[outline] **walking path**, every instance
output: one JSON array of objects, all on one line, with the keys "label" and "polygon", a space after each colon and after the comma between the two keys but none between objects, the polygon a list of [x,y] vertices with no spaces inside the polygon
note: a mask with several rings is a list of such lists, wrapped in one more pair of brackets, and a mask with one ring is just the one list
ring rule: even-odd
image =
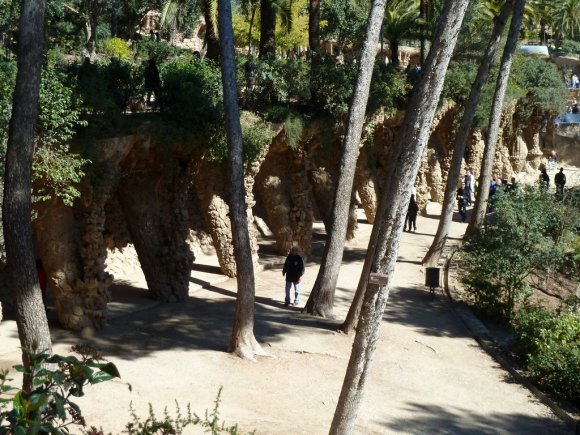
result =
[{"label": "walking path", "polygon": [[[220,415],[228,423],[238,423],[243,433],[255,430],[257,434],[327,434],[330,426],[351,350],[352,338],[336,332],[337,321],[320,320],[300,313],[298,308],[283,308],[283,278],[279,268],[267,269],[256,275],[256,337],[273,358],[262,358],[256,363],[243,361],[225,352],[232,327],[236,282],[214,274],[214,265],[208,264],[193,272],[191,298],[185,303],[161,305],[146,299],[144,290],[128,286],[116,287],[111,306],[115,313],[105,330],[85,339],[102,349],[105,356],[119,367],[123,379],[90,387],[79,402],[89,424],[103,427],[105,432],[120,433],[128,419],[130,402],[141,416],[145,416],[150,401],[160,416],[165,405],[171,410],[176,399],[183,409],[188,402],[199,415],[212,406],[219,388],[223,386]],[[447,298],[439,289],[435,297],[429,296],[420,262],[435,233],[438,216],[418,218],[418,233],[404,233],[393,287],[388,303],[370,378],[355,429],[360,434],[412,433],[467,434],[565,434],[571,431],[480,348],[454,313]],[[358,282],[371,226],[361,221],[356,241],[348,244],[337,288],[334,311],[338,319],[344,318]],[[19,361],[17,331],[13,321],[0,323],[0,369]],[[81,339],[70,333],[53,327],[54,351],[62,353]],[[310,261],[303,282],[303,305],[317,274],[318,264]],[[450,237],[460,238],[466,226],[455,221]],[[319,254],[323,242],[317,239],[314,252]],[[215,284],[200,289],[203,282]]]}]

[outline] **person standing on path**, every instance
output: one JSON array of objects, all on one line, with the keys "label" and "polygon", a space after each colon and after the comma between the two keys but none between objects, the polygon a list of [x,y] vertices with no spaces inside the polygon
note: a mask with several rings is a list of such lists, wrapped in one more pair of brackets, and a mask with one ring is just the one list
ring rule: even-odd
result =
[{"label": "person standing on path", "polygon": [[539,183],[541,188],[543,188],[548,189],[549,187],[550,179],[545,168],[543,169],[541,169],[541,173],[539,177]]},{"label": "person standing on path", "polygon": [[293,284],[295,291],[294,306],[298,306],[300,302],[300,286],[301,278],[305,271],[304,261],[300,255],[299,247],[293,246],[284,263],[282,274],[286,276],[285,289],[285,306],[289,306],[291,301],[290,292]]},{"label": "person standing on path", "polygon": [[474,186],[474,177],[469,168],[467,171],[464,177],[465,189],[465,194],[467,201],[467,205],[471,207],[472,199],[472,194]]},{"label": "person standing on path", "polygon": [[566,183],[566,177],[564,173],[563,172],[563,166],[556,175],[555,174],[554,181],[556,188],[556,195],[557,199],[563,199],[564,187]]},{"label": "person standing on path", "polygon": [[458,202],[458,209],[461,216],[462,222],[466,222],[467,212],[466,207],[468,202],[467,198],[467,191],[465,187],[465,183],[463,181],[460,186],[457,190],[457,194],[456,198]]},{"label": "person standing on path", "polygon": [[[404,230],[405,231],[411,232],[412,227],[414,232],[417,230],[416,221],[419,208],[417,203],[415,199],[415,195],[413,193],[411,196],[405,221]],[[408,231],[407,228],[407,223],[408,225]]]}]

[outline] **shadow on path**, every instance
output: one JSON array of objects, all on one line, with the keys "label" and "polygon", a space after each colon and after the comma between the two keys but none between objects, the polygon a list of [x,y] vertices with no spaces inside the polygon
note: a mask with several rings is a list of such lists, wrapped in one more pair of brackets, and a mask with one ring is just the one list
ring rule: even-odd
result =
[{"label": "shadow on path", "polygon": [[387,431],[395,433],[438,434],[462,434],[471,435],[504,433],[509,434],[544,434],[548,435],[571,434],[571,429],[564,424],[552,418],[539,416],[533,417],[523,414],[481,414],[468,409],[456,408],[445,408],[435,405],[425,405],[418,403],[408,403],[405,408],[414,417],[404,418],[395,418],[382,424]]}]

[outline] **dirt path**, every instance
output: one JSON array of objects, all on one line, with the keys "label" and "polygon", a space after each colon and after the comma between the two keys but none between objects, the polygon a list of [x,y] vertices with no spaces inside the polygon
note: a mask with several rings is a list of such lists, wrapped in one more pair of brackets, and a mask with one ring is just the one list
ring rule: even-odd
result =
[{"label": "dirt path", "polygon": [[[205,289],[193,290],[194,283],[218,280],[219,276],[211,276],[211,267],[205,267],[202,275],[192,275],[192,297],[185,304],[159,305],[145,299],[142,290],[126,287],[117,288],[112,306],[117,316],[105,330],[90,338],[120,370],[123,382],[108,382],[88,389],[86,397],[80,402],[88,422],[115,434],[120,433],[128,419],[130,402],[144,416],[150,401],[160,414],[164,406],[172,408],[175,399],[183,406],[189,402],[198,414],[210,408],[219,388],[223,386],[220,414],[229,423],[237,422],[244,433],[254,430],[259,434],[324,434],[328,432],[350,353],[352,338],[335,332],[335,323],[315,319],[283,306],[283,281],[280,269],[266,270],[257,274],[256,336],[272,356],[253,363],[240,360],[225,352],[231,328],[236,285],[233,279]],[[396,287],[391,291],[372,372],[356,427],[356,434],[406,433],[519,434],[548,434],[569,433],[551,413],[482,351],[453,313],[445,296],[440,291],[433,299],[423,285],[424,273],[419,263],[436,230],[437,218],[418,219],[419,234],[404,233],[395,278]],[[335,312],[340,320],[344,317],[357,284],[371,227],[361,222],[357,242],[348,246],[338,285]],[[19,361],[18,342],[14,322],[6,321],[0,327],[0,369]],[[80,340],[72,334],[54,328],[55,351],[62,352]],[[317,273],[318,265],[309,262],[304,282],[303,305]],[[461,237],[465,224],[454,223],[451,237]],[[146,309],[131,314],[137,307]],[[133,386],[130,392],[124,382]]]}]

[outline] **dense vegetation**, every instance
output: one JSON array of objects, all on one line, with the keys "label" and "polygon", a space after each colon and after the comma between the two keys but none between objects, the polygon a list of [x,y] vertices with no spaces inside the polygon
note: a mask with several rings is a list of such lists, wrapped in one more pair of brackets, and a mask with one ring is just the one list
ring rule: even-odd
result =
[{"label": "dense vegetation", "polygon": [[544,385],[572,401],[580,403],[578,387],[580,368],[580,304],[574,288],[560,288],[560,304],[548,306],[530,298],[534,290],[551,294],[554,290],[553,279],[558,275],[577,283],[580,275],[580,198],[577,191],[571,191],[561,200],[556,199],[553,194],[535,186],[508,192],[499,192],[494,202],[494,215],[466,245],[461,256],[461,279],[474,307],[489,316],[500,317],[510,322],[515,332],[515,348],[535,379]]}]

